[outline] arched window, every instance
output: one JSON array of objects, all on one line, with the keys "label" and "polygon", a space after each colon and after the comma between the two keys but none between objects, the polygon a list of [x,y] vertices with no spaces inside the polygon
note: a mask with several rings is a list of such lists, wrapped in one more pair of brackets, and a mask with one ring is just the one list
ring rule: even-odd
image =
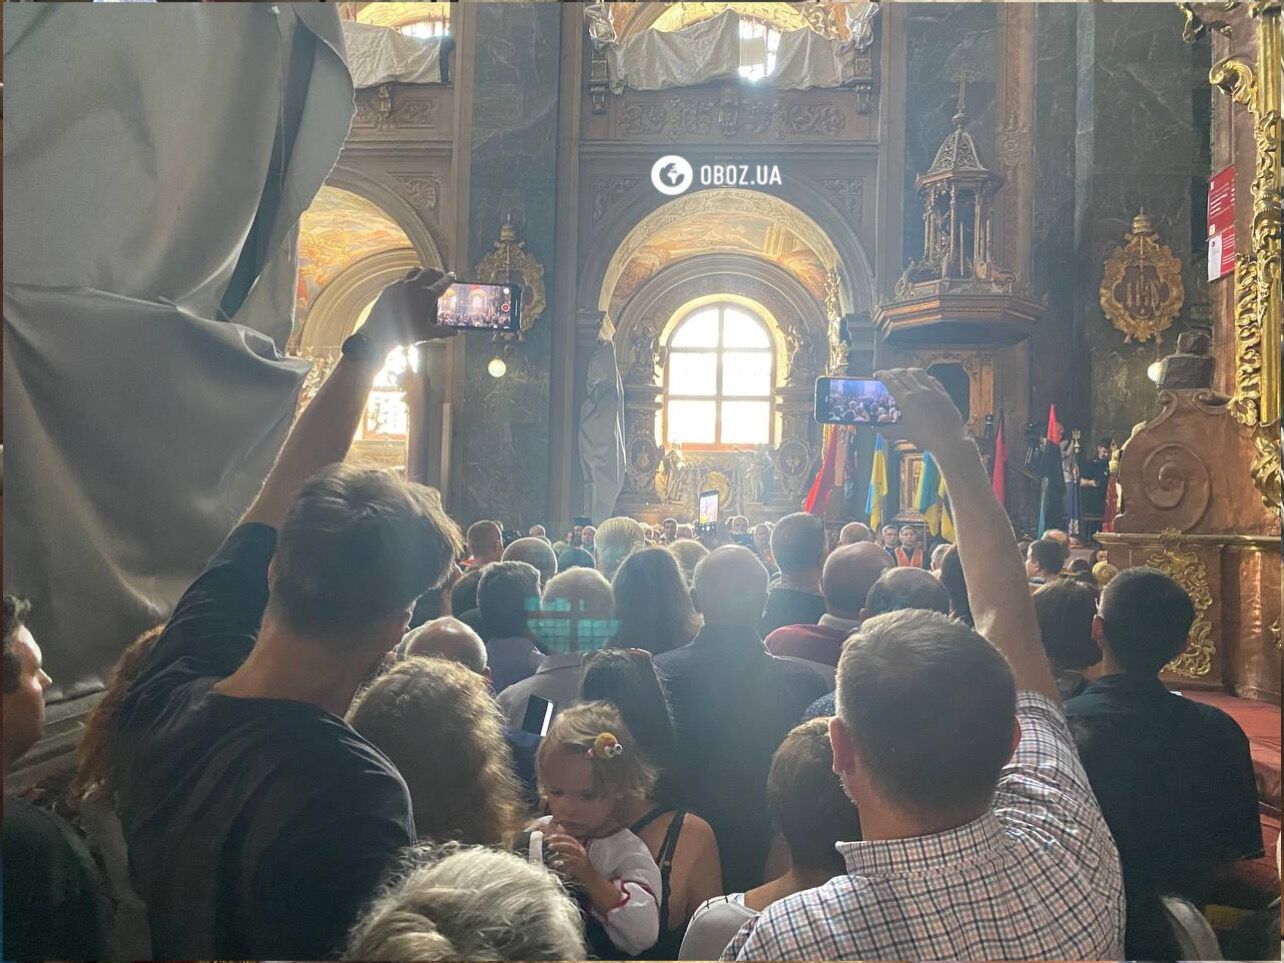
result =
[{"label": "arched window", "polygon": [[[404,441],[409,435],[408,408],[400,381],[408,370],[415,370],[417,357],[413,351],[399,346],[391,352],[375,379],[364,414],[355,436],[355,441]],[[374,305],[372,300],[359,315],[355,329],[359,329],[366,321]]]},{"label": "arched window", "polygon": [[675,442],[694,447],[744,446],[773,442],[772,394],[775,374],[775,356],[771,337],[764,323],[741,306],[724,303],[700,307],[674,326],[668,342],[664,378],[663,436],[666,444]]},{"label": "arched window", "polygon": [[449,21],[445,19],[434,18],[420,20],[400,25],[395,29],[406,35],[422,39],[427,39],[437,37],[444,37],[449,35]]}]

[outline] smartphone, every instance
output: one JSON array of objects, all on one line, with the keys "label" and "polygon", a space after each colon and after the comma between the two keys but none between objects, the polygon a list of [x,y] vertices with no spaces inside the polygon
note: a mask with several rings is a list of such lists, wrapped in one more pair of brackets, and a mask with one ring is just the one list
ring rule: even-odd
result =
[{"label": "smartphone", "polygon": [[712,533],[716,530],[719,518],[719,492],[715,490],[707,490],[699,493],[698,500],[697,533],[702,534]]},{"label": "smartphone", "polygon": [[444,326],[467,329],[518,332],[520,325],[520,285],[489,284],[477,282],[456,282],[448,287],[439,298],[437,304],[437,323]]},{"label": "smartphone", "polygon": [[901,413],[885,385],[880,380],[843,377],[821,377],[816,380],[814,418],[821,424],[858,425],[878,425],[895,424],[901,420]]},{"label": "smartphone", "polygon": [[522,731],[538,735],[542,738],[545,736],[554,714],[555,708],[555,703],[536,695],[531,695],[528,699],[521,727]]}]

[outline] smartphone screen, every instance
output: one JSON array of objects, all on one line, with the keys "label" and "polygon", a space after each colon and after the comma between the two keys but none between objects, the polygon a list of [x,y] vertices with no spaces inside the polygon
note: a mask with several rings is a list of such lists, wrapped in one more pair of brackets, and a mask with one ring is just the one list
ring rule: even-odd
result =
[{"label": "smartphone screen", "polygon": [[521,727],[522,731],[538,735],[542,738],[546,734],[555,710],[555,703],[533,694],[528,699]]},{"label": "smartphone screen", "polygon": [[885,385],[880,380],[842,377],[821,377],[816,381],[814,418],[820,423],[847,425],[882,425],[898,423],[902,415]]},{"label": "smartphone screen", "polygon": [[717,527],[719,510],[719,494],[717,490],[708,490],[700,493],[698,497],[698,525],[702,531],[710,531]]},{"label": "smartphone screen", "polygon": [[518,331],[520,323],[520,288],[516,285],[455,282],[443,292],[437,303],[437,323],[444,326],[468,329],[503,331]]}]

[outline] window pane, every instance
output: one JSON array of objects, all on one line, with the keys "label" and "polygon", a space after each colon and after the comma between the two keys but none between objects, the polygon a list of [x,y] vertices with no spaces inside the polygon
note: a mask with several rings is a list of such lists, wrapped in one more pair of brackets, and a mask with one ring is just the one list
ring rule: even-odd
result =
[{"label": "window pane", "polygon": [[772,387],[771,380],[772,355],[766,352],[726,352],[723,357],[723,374],[722,391],[724,395],[769,396]]},{"label": "window pane", "polygon": [[669,357],[669,375],[668,390],[671,395],[714,395],[716,391],[716,352],[685,353],[673,352]]},{"label": "window pane", "polygon": [[671,347],[705,347],[712,348],[717,346],[717,309],[708,309],[694,314],[680,324],[670,341]]},{"label": "window pane", "polygon": [[729,348],[770,348],[771,344],[767,334],[761,325],[749,315],[728,307],[724,315],[723,346]]},{"label": "window pane", "polygon": [[737,402],[722,403],[722,423],[721,442],[725,444],[751,444],[768,443],[770,435],[770,402]]},{"label": "window pane", "polygon": [[668,402],[668,438],[670,442],[699,443],[713,443],[715,439],[716,402],[710,401],[678,401]]}]

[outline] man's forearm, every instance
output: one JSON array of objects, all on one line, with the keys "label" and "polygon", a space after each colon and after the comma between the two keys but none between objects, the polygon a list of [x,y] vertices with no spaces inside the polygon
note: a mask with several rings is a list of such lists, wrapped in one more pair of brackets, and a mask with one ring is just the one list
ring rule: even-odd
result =
[{"label": "man's forearm", "polygon": [[347,455],[367,402],[379,365],[372,362],[341,358],[314,398],[298,418],[259,494],[241,521],[279,527],[304,482],[322,468],[342,461]]},{"label": "man's forearm", "polygon": [[977,630],[1003,653],[1011,665],[1018,688],[1038,691],[1059,702],[1059,696],[1046,660],[1024,569],[1007,514],[994,495],[974,441],[962,437],[944,450],[931,452],[945,478],[949,492],[959,554],[967,584],[969,603]]}]

